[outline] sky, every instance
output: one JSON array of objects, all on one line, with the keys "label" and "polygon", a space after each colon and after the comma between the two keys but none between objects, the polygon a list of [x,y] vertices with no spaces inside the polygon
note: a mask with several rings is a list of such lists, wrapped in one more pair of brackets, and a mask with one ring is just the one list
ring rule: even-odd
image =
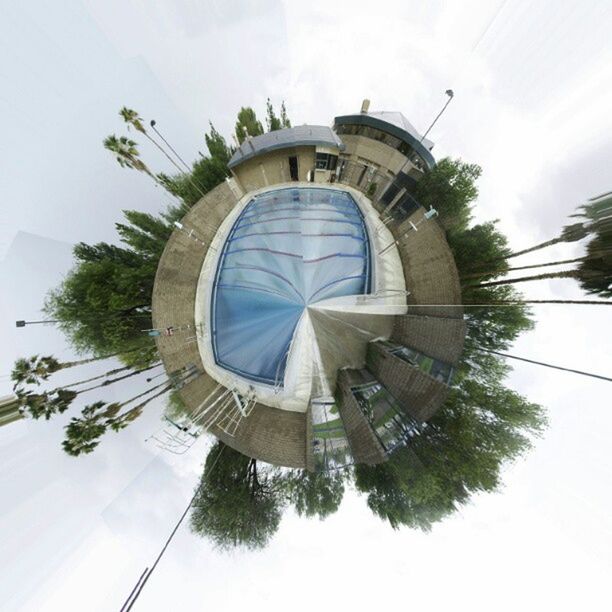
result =
[{"label": "sky", "polygon": [[[37,319],[46,292],[69,270],[74,242],[117,241],[114,225],[126,207],[158,213],[168,198],[144,177],[118,167],[100,145],[105,135],[125,131],[116,113],[124,103],[156,121],[184,157],[196,158],[210,121],[228,137],[239,107],[250,104],[263,115],[266,97],[278,104],[284,99],[293,122],[331,124],[335,115],[357,112],[365,96],[374,110],[401,110],[418,129],[425,130],[445,101],[444,91],[452,87],[456,96],[430,134],[436,157],[457,156],[484,167],[475,214],[477,220],[497,219],[515,249],[555,236],[577,205],[612,188],[612,43],[612,5],[605,1],[398,2],[241,0],[79,1],[13,3],[3,0],[0,27],[0,115],[2,122],[0,197],[0,396],[11,390],[6,377],[16,357],[36,353],[74,356],[61,334],[50,325],[15,329],[15,319]],[[505,470],[501,492],[473,497],[470,504],[426,533],[393,529],[369,514],[364,498],[349,490],[338,513],[323,522],[301,519],[288,511],[271,545],[265,551],[220,553],[182,527],[141,595],[135,610],[238,610],[265,610],[416,605],[431,610],[606,609],[612,550],[609,383],[516,363],[507,384],[547,408],[551,425],[526,456]],[[161,428],[161,401],[123,432],[107,436],[94,454],[74,460],[61,451],[62,428],[69,414],[48,422],[23,421],[0,429],[0,560],[0,598],[3,610],[117,610],[146,566],[150,565],[191,495],[211,440],[203,438],[183,456],[166,455],[147,439]],[[610,316],[603,307],[535,307],[536,329],[518,339],[513,354],[610,375]],[[569,279],[522,285],[531,298],[582,298],[577,284]],[[525,258],[525,264],[579,257],[584,245],[567,243]],[[154,170],[173,170],[143,142],[142,154]],[[134,386],[125,384],[107,397],[125,397]],[[97,364],[82,373],[101,371]]]}]

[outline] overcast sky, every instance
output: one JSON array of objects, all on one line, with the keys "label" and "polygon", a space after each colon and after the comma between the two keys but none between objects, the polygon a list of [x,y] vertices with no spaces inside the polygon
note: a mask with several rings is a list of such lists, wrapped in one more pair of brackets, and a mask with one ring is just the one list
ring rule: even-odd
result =
[{"label": "overcast sky", "polygon": [[[400,110],[423,131],[444,103],[447,87],[457,96],[431,134],[435,156],[455,155],[483,166],[477,219],[499,218],[514,247],[524,247],[556,235],[573,209],[587,198],[612,189],[612,4],[604,0],[444,2],[225,0],[4,2],[0,20],[0,116],[2,120],[0,191],[0,396],[10,389],[6,376],[15,357],[39,352],[71,357],[71,351],[57,330],[41,326],[16,330],[15,318],[37,318],[44,296],[69,268],[73,242],[116,241],[114,226],[124,207],[159,212],[168,199],[144,177],[118,167],[100,145],[107,133],[124,133],[116,111],[125,104],[154,119],[185,157],[197,157],[209,119],[228,136],[240,105],[253,105],[262,115],[267,96],[276,104],[285,99],[292,122],[331,124],[335,115],[358,111],[363,97],[370,97],[372,110]],[[428,533],[392,529],[371,515],[364,499],[350,492],[338,513],[323,523],[286,515],[269,549],[256,553],[219,554],[206,542],[181,529],[139,600],[138,610],[300,610],[414,606],[429,610],[608,609],[612,548],[609,383],[519,364],[508,382],[513,388],[548,408],[550,427],[531,453],[505,471],[503,491],[480,497]],[[210,441],[203,439],[181,458],[163,454],[144,440],[160,428],[160,403],[121,433],[108,435],[95,453],[77,460],[64,455],[59,447],[67,414],[49,423],[23,421],[0,429],[1,545],[0,599],[3,610],[116,610],[154,557],[190,497]],[[610,375],[610,317],[605,308],[542,306],[535,309],[537,329],[518,340],[513,353]],[[580,298],[575,281],[560,280],[522,287],[532,298]],[[582,245],[562,245],[525,259],[527,263],[580,256]],[[143,143],[142,154],[155,170],[172,170]],[[118,398],[134,392],[128,385],[113,390]]]}]

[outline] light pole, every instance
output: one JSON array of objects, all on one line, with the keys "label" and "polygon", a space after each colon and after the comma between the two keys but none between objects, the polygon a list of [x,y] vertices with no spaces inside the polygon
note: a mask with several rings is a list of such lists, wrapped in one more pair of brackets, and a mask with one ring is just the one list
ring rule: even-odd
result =
[{"label": "light pole", "polygon": [[38,324],[57,323],[60,321],[56,320],[47,320],[33,321],[17,320],[16,323],[16,327],[21,328],[21,327],[25,327],[27,325]]},{"label": "light pole", "polygon": [[442,109],[435,118],[431,124],[421,138],[419,142],[420,144],[423,141],[432,128],[449,105],[454,96],[453,90],[449,89],[445,92],[448,97],[448,99]]}]

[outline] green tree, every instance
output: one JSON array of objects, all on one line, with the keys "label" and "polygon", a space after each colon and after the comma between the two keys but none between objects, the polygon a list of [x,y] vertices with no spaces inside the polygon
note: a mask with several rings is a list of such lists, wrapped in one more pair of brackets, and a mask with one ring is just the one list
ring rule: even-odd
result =
[{"label": "green tree", "polygon": [[281,105],[281,118],[280,116],[282,128],[289,128],[291,127],[291,123],[287,113],[285,102],[283,101]]},{"label": "green tree", "polygon": [[226,142],[222,135],[217,131],[212,122],[209,122],[210,128],[210,132],[205,134],[205,140],[211,159],[214,159],[227,165],[233,152]]},{"label": "green tree", "polygon": [[443,407],[438,411],[420,434],[412,439],[410,445],[395,452],[386,464],[378,466],[356,466],[355,472],[357,489],[367,494],[369,507],[377,515],[386,520],[395,528],[401,525],[428,530],[436,522],[452,513],[476,492],[493,492],[499,485],[502,466],[518,457],[530,447],[532,437],[540,435],[547,422],[541,407],[528,401],[502,384],[510,368],[490,354],[483,354],[478,368],[463,368],[458,374],[458,380]]},{"label": "green tree", "polygon": [[448,230],[460,231],[467,228],[471,218],[471,205],[479,194],[475,182],[480,176],[482,171],[479,165],[466,163],[458,159],[445,158],[440,161],[418,181],[414,194],[417,201],[426,208],[435,208],[439,213],[442,225]]},{"label": "green tree", "polygon": [[263,134],[264,130],[261,122],[257,119],[255,111],[250,107],[242,107],[238,113],[235,128],[235,133],[237,140],[241,145],[247,136],[251,136],[251,137]]},{"label": "green tree", "polygon": [[278,528],[282,516],[283,500],[277,481],[277,474],[259,471],[256,460],[247,457],[218,441],[207,456],[202,477],[192,507],[191,528],[195,533],[210,538],[217,547],[224,549],[240,546],[249,549],[257,549],[265,547]]},{"label": "green tree", "polygon": [[286,478],[286,487],[289,498],[299,516],[313,517],[317,516],[321,521],[337,511],[341,503],[344,493],[344,474],[340,472],[309,472],[305,470],[296,470]]},{"label": "green tree", "polygon": [[146,174],[152,178],[157,182],[157,179],[144,162],[140,159],[136,142],[123,136],[119,137],[110,134],[103,142],[105,148],[115,155],[115,157],[120,166],[135,169]]},{"label": "green tree", "polygon": [[[463,278],[470,273],[474,273],[474,277],[484,280],[505,274],[508,268],[505,258],[510,252],[506,238],[496,227],[497,221],[490,221],[467,228],[451,227],[447,233],[447,239],[453,254],[460,277]],[[478,269],[482,269],[482,261],[496,261],[495,265],[489,265],[485,271],[477,273]]]},{"label": "green tree", "polygon": [[11,374],[11,378],[15,384],[13,389],[24,384],[39,384],[43,381],[46,381],[52,374],[62,370],[94,362],[111,358],[117,356],[117,354],[99,356],[75,361],[61,362],[51,355],[41,357],[37,355],[27,358],[20,358],[16,360]]},{"label": "green tree", "polygon": [[266,121],[267,127],[269,132],[279,130],[283,128],[282,119],[277,117],[271,102],[268,97],[266,104]]},{"label": "green tree", "polygon": [[58,288],[49,293],[45,302],[44,311],[48,316],[59,321],[60,328],[79,352],[90,352],[97,356],[111,352],[118,353],[121,360],[127,365],[144,365],[156,360],[156,351],[149,338],[140,331],[152,327],[150,309],[153,285],[157,262],[157,258],[143,256],[129,249],[101,243],[92,246],[81,243],[74,248],[75,265]]}]

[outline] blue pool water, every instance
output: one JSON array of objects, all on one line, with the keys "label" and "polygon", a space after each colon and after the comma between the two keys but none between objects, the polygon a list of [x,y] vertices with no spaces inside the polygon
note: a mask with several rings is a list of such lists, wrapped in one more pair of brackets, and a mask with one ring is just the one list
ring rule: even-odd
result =
[{"label": "blue pool water", "polygon": [[252,199],[235,222],[224,244],[215,275],[211,306],[213,353],[218,364],[251,380],[268,384],[282,384],[288,351],[294,332],[304,308],[319,301],[335,297],[368,293],[370,289],[370,252],[367,232],[361,212],[352,197],[347,192],[326,188],[289,188],[267,192]]}]

